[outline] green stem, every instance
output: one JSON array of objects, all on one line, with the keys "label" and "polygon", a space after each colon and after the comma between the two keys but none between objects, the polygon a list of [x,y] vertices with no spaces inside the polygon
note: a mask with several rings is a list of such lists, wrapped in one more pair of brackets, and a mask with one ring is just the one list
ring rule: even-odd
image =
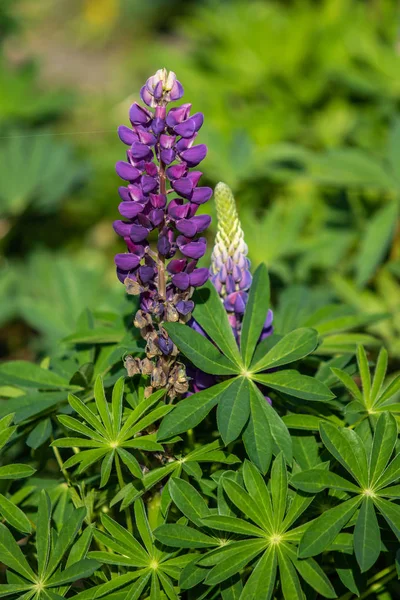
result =
[{"label": "green stem", "polygon": [[[116,452],[115,457],[115,461],[118,480],[119,485],[121,490],[125,485],[124,481],[120,462],[118,454]],[[132,519],[129,507],[128,506],[125,510],[128,531],[133,534],[133,526]]]},{"label": "green stem", "polygon": [[[57,447],[53,446],[52,445],[53,452],[54,454],[60,469],[68,485],[70,485],[70,480],[69,475],[67,471],[64,466],[62,458]],[[54,437],[52,435],[51,437],[51,441],[54,441]]]}]

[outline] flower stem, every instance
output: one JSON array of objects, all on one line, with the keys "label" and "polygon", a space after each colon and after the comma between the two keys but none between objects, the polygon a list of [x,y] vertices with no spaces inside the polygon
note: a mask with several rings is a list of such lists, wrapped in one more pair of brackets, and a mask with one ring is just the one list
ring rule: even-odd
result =
[{"label": "flower stem", "polygon": [[[68,485],[70,485],[70,482],[69,475],[67,471],[64,466],[62,458],[59,451],[57,447],[53,446],[52,445],[53,452],[54,454],[60,469]],[[51,441],[54,441],[54,437],[52,435],[51,437]]]},{"label": "flower stem", "polygon": [[[115,456],[115,460],[118,482],[121,490],[125,485],[125,483],[123,477],[122,471],[118,454],[116,452]],[[125,510],[128,531],[133,534],[133,527],[131,514],[129,508],[128,506]]]},{"label": "flower stem", "polygon": [[[158,266],[158,279],[159,295],[162,300],[166,300],[166,285],[165,262],[165,258],[159,251],[157,258]],[[160,180],[160,194],[166,195],[166,182],[165,167],[164,163],[160,160],[159,174]]]}]

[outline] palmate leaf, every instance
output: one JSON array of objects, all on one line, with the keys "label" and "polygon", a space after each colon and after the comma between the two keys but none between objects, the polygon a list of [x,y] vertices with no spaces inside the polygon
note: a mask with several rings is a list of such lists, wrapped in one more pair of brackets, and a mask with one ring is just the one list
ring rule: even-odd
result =
[{"label": "palmate leaf", "polygon": [[[134,510],[140,541],[128,531],[107,515],[102,515],[101,520],[105,533],[99,529],[95,530],[94,536],[100,544],[105,546],[109,551],[93,551],[89,553],[89,557],[106,564],[125,567],[129,570],[123,575],[117,574],[108,582],[96,588],[96,598],[109,597],[110,592],[119,589],[124,589],[126,598],[139,597],[143,591],[150,586],[150,598],[154,597],[154,588],[159,596],[162,589],[169,598],[177,598],[172,581],[178,579],[181,569],[193,559],[190,555],[179,557],[175,557],[163,549],[156,543],[142,499],[138,499],[135,503]],[[132,596],[127,587],[134,579],[138,580],[133,589],[134,593]]]},{"label": "palmate leaf", "polygon": [[381,349],[376,363],[374,376],[371,374],[365,349],[360,345],[357,350],[357,363],[363,389],[359,389],[353,378],[345,371],[341,369],[333,368],[332,371],[336,377],[353,397],[357,403],[354,404],[355,412],[360,413],[365,418],[372,419],[375,413],[386,412],[391,412],[395,414],[398,412],[398,403],[393,403],[392,399],[400,389],[400,376],[395,376],[389,384],[384,385],[388,361],[388,354],[385,348]]},{"label": "palmate leaf", "polygon": [[[203,581],[211,587],[225,582],[256,559],[252,571],[240,595],[241,600],[271,598],[274,592],[278,561],[281,581],[290,574],[292,581],[298,581],[296,572],[321,594],[329,598],[336,597],[334,589],[320,567],[313,560],[297,561],[297,543],[301,536],[291,527],[312,501],[313,496],[294,494],[288,503],[288,481],[285,461],[281,453],[275,460],[272,467],[270,492],[262,475],[252,463],[246,460],[243,467],[244,487],[230,477],[221,477],[224,492],[242,516],[217,514],[197,499],[193,500],[197,508],[191,505],[191,498],[196,498],[197,492],[190,484],[182,482],[177,484],[186,490],[184,496],[176,495],[173,501],[185,516],[199,529],[181,524],[165,524],[155,530],[154,535],[161,542],[176,548],[182,547],[179,537],[185,540],[184,546],[194,548],[213,548],[193,562],[185,577],[185,590],[193,587]],[[288,590],[293,591],[293,585],[289,582],[284,587],[284,600],[292,600]],[[171,480],[170,486],[174,487],[177,482]],[[210,535],[210,529],[215,531],[214,537]]]},{"label": "palmate leaf", "polygon": [[[73,510],[57,535],[55,531],[51,529],[52,509],[48,494],[43,490],[40,496],[37,519],[36,542],[37,566],[37,574],[32,570],[18,545],[9,531],[4,525],[0,525],[0,560],[10,569],[9,577],[19,580],[20,591],[28,590],[27,595],[39,600],[45,600],[49,598],[63,598],[69,589],[69,585],[80,578],[89,578],[100,565],[96,560],[86,560],[86,553],[91,537],[91,530],[87,529],[83,535],[84,541],[82,545],[79,540],[73,545],[82,526],[86,513],[86,508]],[[6,596],[19,591],[13,586],[1,586],[0,595]]]},{"label": "palmate leaf", "polygon": [[159,401],[164,394],[163,390],[155,392],[148,398],[142,400],[130,413],[123,422],[124,377],[119,378],[115,384],[112,393],[111,406],[107,400],[102,379],[98,376],[95,383],[94,389],[96,413],[76,396],[69,396],[69,403],[75,411],[87,424],[67,415],[60,415],[59,420],[61,424],[85,436],[70,438],[66,437],[55,440],[51,445],[62,448],[75,447],[88,449],[73,455],[63,464],[67,469],[78,465],[78,474],[82,473],[98,461],[102,459],[100,487],[105,487],[110,477],[114,462],[121,460],[135,478],[141,479],[142,473],[139,463],[133,454],[128,450],[145,451],[163,451],[163,447],[155,438],[155,434],[141,435],[146,428],[159,420],[173,409],[171,405],[163,405],[151,410]]},{"label": "palmate leaf", "polygon": [[330,546],[343,528],[352,520],[359,508],[356,518],[353,539],[356,559],[362,572],[369,570],[375,563],[379,556],[381,547],[380,529],[377,522],[376,511],[380,512],[397,538],[400,539],[400,510],[398,506],[387,501],[384,497],[399,497],[398,486],[387,487],[400,479],[400,455],[396,456],[387,467],[397,439],[397,425],[393,416],[384,412],[377,421],[373,440],[368,448],[355,432],[344,428],[338,428],[328,423],[321,424],[321,437],[325,445],[335,458],[348,472],[358,485],[330,471],[312,469],[294,474],[290,482],[297,488],[307,492],[317,492],[327,488],[339,491],[345,491],[356,495],[352,498],[325,512],[309,524],[301,540],[299,548],[299,557],[304,558],[319,554]]}]

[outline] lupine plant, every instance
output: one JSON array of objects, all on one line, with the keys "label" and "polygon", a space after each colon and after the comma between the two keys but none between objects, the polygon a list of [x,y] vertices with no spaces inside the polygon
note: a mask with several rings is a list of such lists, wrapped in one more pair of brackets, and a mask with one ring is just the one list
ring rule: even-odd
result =
[{"label": "lupine plant", "polygon": [[362,329],[386,315],[352,314],[345,305],[312,302],[306,289],[289,287],[278,294],[263,263],[253,273],[235,199],[227,184],[219,182],[214,193],[218,228],[208,267],[205,256],[209,217],[199,208],[213,196],[211,188],[199,185],[201,171],[194,170],[206,155],[205,145],[195,143],[204,118],[201,113],[191,114],[191,104],[178,104],[184,92],[174,73],[161,69],[147,81],[129,112],[130,126],[119,127],[119,137],[127,146],[127,160],[117,162],[117,173],[126,183],[119,189],[121,218],[113,226],[125,245],[115,257],[118,277],[127,292],[131,314],[84,312],[78,322],[76,332],[64,340],[63,351],[36,364],[18,360],[0,365],[0,386],[9,399],[0,406],[1,489],[0,498],[0,596],[16,600],[57,600],[61,598],[127,600],[297,600],[326,598],[387,600],[399,597],[400,469],[398,433],[400,379],[395,362],[377,338]]}]

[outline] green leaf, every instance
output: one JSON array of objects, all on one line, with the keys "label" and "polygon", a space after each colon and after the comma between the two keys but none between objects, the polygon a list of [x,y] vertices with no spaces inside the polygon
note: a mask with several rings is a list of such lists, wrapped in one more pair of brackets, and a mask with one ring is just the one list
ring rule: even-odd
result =
[{"label": "green leaf", "polygon": [[358,255],[356,258],[356,284],[361,287],[365,285],[374,274],[377,267],[383,258],[389,246],[394,233],[397,220],[398,209],[396,201],[391,201],[388,205],[377,211],[373,217],[369,220],[362,239]]},{"label": "green leaf", "polygon": [[195,304],[195,309],[192,315],[198,324],[204,329],[217,345],[223,353],[237,365],[241,366],[241,359],[237,344],[232,331],[232,328],[228,320],[226,311],[216,290],[211,282],[207,282],[204,286],[196,290],[193,297]]},{"label": "green leaf", "polygon": [[265,529],[271,534],[273,533],[273,512],[270,494],[265,482],[260,473],[254,465],[246,459],[243,465],[243,476],[245,485],[248,492],[252,499],[256,502],[258,502],[261,521]]},{"label": "green leaf", "polygon": [[170,494],[173,501],[182,513],[190,520],[197,525],[201,526],[201,522],[204,517],[208,516],[209,510],[205,500],[193,486],[184,480],[172,477],[169,481],[168,485]]},{"label": "green leaf", "polygon": [[166,524],[159,527],[154,531],[154,535],[161,543],[171,546],[181,548],[198,548],[213,547],[217,545],[217,540],[193,528],[177,524]]},{"label": "green leaf", "polygon": [[89,424],[99,433],[101,437],[107,439],[107,432],[104,426],[101,422],[99,418],[93,413],[91,409],[82,402],[78,397],[71,394],[68,398],[69,403],[72,408]]},{"label": "green leaf", "polygon": [[400,454],[397,454],[393,460],[389,464],[383,473],[375,483],[375,485],[378,489],[383,488],[398,480],[400,477]]},{"label": "green leaf", "polygon": [[[387,401],[391,399],[400,389],[400,375],[397,376],[386,386],[381,394],[376,401],[376,405],[382,406]],[[386,406],[391,407],[391,404],[387,404]],[[15,419],[14,422],[18,422]]]},{"label": "green leaf", "polygon": [[323,422],[320,427],[320,432],[321,438],[324,444],[329,451],[359,483],[362,487],[367,488],[368,484],[368,471],[366,451],[362,442],[357,433],[349,429],[343,428],[339,428],[328,422]]},{"label": "green leaf", "polygon": [[260,537],[265,538],[265,531],[244,520],[235,517],[220,515],[210,515],[201,519],[201,521],[203,526],[222,531],[230,532],[242,535]]},{"label": "green leaf", "polygon": [[87,511],[86,508],[82,507],[74,510],[70,515],[68,520],[64,523],[50,556],[46,571],[46,576],[49,577],[55,570],[58,566],[64,555],[72,543],[81,527]]},{"label": "green leaf", "polygon": [[280,545],[278,545],[278,558],[280,574],[280,578],[283,596],[285,600],[303,600],[304,596],[301,587],[300,582],[295,569],[292,563]]},{"label": "green leaf", "polygon": [[31,533],[32,527],[30,522],[22,510],[19,508],[4,496],[0,493],[0,514],[4,517],[6,521],[18,530],[27,533]]},{"label": "green leaf", "polygon": [[379,394],[385,378],[387,368],[388,358],[388,354],[386,348],[382,347],[379,354],[376,366],[371,390],[371,399],[373,403],[374,403]]},{"label": "green leaf", "polygon": [[215,566],[210,570],[206,578],[205,583],[208,585],[215,585],[227,579],[238,572],[261,552],[266,548],[266,540],[251,541],[246,547],[241,550],[239,550],[233,555],[223,559]]},{"label": "green leaf", "polygon": [[38,573],[40,577],[43,574],[47,565],[50,550],[51,538],[50,534],[51,522],[51,501],[46,491],[42,490],[39,501],[37,522],[36,539],[38,566]]},{"label": "green leaf", "polygon": [[257,391],[260,403],[260,406],[267,416],[271,433],[275,448],[273,453],[277,453],[276,449],[283,452],[286,462],[290,465],[292,462],[292,439],[286,426],[279,415],[264,397],[259,389],[254,386]]},{"label": "green leaf", "polygon": [[12,535],[5,525],[0,522],[0,561],[4,564],[32,582],[35,582],[36,577],[18,545],[15,541]]},{"label": "green leaf", "polygon": [[[97,344],[118,343],[122,341],[126,333],[125,329],[118,329],[105,326],[101,327],[97,325],[95,329],[82,329],[62,339],[62,342],[69,344]],[[132,349],[136,352],[140,352],[144,350],[138,346]]]},{"label": "green leaf", "polygon": [[236,439],[240,434],[249,417],[250,411],[250,383],[245,377],[239,377],[234,380],[232,384],[225,391],[221,393],[217,409],[217,420],[218,428],[225,445],[227,445]]},{"label": "green leaf", "polygon": [[318,334],[314,329],[304,328],[299,328],[289,333],[285,336],[261,359],[255,364],[250,366],[251,371],[257,372],[291,363],[304,357],[311,353],[316,347],[318,343]]},{"label": "green leaf", "polygon": [[275,585],[277,565],[277,555],[274,547],[270,546],[259,560],[247,581],[239,600],[271,600]]},{"label": "green leaf", "polygon": [[271,471],[271,489],[273,512],[273,525],[275,530],[278,530],[283,520],[286,508],[287,494],[287,487],[288,483],[286,467],[282,451],[274,461]]},{"label": "green leaf", "polygon": [[314,589],[323,596],[327,598],[335,598],[337,597],[336,593],[327,576],[315,560],[311,558],[300,560],[297,559],[296,553],[292,547],[285,543],[284,551],[289,557],[294,566],[303,579]]},{"label": "green leaf", "polygon": [[132,454],[126,450],[118,446],[117,450],[117,454],[133,476],[140,479],[143,475],[142,471],[138,462]]},{"label": "green leaf", "polygon": [[258,507],[258,502],[253,499],[239,484],[225,477],[221,479],[223,487],[228,497],[237,507],[245,515],[262,528],[265,528],[265,524],[263,518],[263,516]]},{"label": "green leaf", "polygon": [[294,414],[283,415],[282,420],[286,426],[290,429],[295,429],[309,431],[318,431],[321,421],[325,420],[324,418],[315,416],[314,415],[298,414],[292,413]]},{"label": "green leaf", "polygon": [[348,491],[357,493],[361,492],[360,488],[342,477],[332,472],[315,468],[294,474],[291,479],[291,484],[301,490],[310,493],[317,493],[327,488],[330,488],[343,491]]},{"label": "green leaf", "polygon": [[9,464],[0,468],[0,479],[18,479],[28,477],[35,473],[35,469],[29,465],[23,464]]},{"label": "green leaf", "polygon": [[363,396],[360,390],[354,380],[349,374],[342,370],[335,368],[331,369],[334,374],[358,401],[363,405]]},{"label": "green leaf", "polygon": [[101,468],[101,475],[100,488],[104,487],[108,483],[111,473],[112,466],[114,461],[115,451],[116,450],[112,450],[103,458]]},{"label": "green leaf", "polygon": [[46,418],[39,421],[39,422],[29,434],[26,440],[26,444],[33,449],[37,449],[49,439],[52,433],[52,426],[50,418]]},{"label": "green leaf", "polygon": [[364,402],[368,407],[370,402],[371,384],[371,377],[368,362],[367,356],[364,348],[361,344],[357,348],[357,361],[360,373],[362,383]]},{"label": "green leaf", "polygon": [[354,533],[354,548],[356,558],[362,572],[369,570],[375,563],[380,555],[381,547],[381,543],[380,530],[376,516],[372,500],[370,497],[365,496],[362,502],[355,526]]},{"label": "green leaf", "polygon": [[260,264],[255,273],[252,282],[242,324],[241,338],[240,347],[245,366],[247,368],[250,364],[258,341],[268,313],[269,305],[270,290],[268,273],[265,264]]},{"label": "green leaf", "polygon": [[172,340],[183,354],[198,368],[207,373],[217,375],[233,375],[240,372],[240,368],[229,359],[219,352],[215,345],[213,344],[205,337],[184,324],[178,323],[164,323],[165,328]]},{"label": "green leaf", "polygon": [[135,501],[134,505],[135,523],[141,537],[148,553],[151,554],[154,549],[153,545],[154,539],[148,520],[142,498]]},{"label": "green leaf", "polygon": [[379,417],[376,425],[369,463],[369,483],[373,486],[374,484],[384,471],[391,456],[397,440],[398,435],[397,428],[397,423],[394,417],[388,412],[384,412]]},{"label": "green leaf", "polygon": [[268,387],[295,397],[311,401],[328,401],[334,398],[334,395],[324,383],[312,377],[301,374],[294,370],[283,370],[277,372],[262,374],[254,374],[253,379],[262,384]]},{"label": "green leaf", "polygon": [[382,498],[375,496],[373,500],[382,515],[385,519],[396,536],[399,541],[400,539],[400,506],[391,501],[386,500]]},{"label": "green leaf", "polygon": [[21,387],[45,389],[77,389],[77,387],[69,385],[68,381],[54,372],[27,361],[20,360],[5,362],[0,365],[0,385],[13,385]]},{"label": "green leaf", "polygon": [[311,522],[301,539],[299,547],[299,558],[307,558],[321,553],[333,542],[342,529],[352,517],[361,501],[361,497],[356,497],[341,503],[341,504],[325,512],[315,520]]},{"label": "green leaf", "polygon": [[78,580],[79,579],[84,579],[89,577],[101,566],[99,562],[91,559],[83,559],[68,567],[63,571],[57,572],[45,583],[49,586],[55,587],[56,586],[61,586]]},{"label": "green leaf", "polygon": [[121,376],[114,385],[112,393],[112,415],[113,431],[115,438],[120,431],[121,427],[122,416],[123,410],[123,402],[124,390],[125,378]]},{"label": "green leaf", "polygon": [[264,475],[269,467],[272,456],[273,444],[268,415],[265,405],[267,402],[258,392],[257,388],[251,383],[249,386],[250,418],[243,432],[242,437],[248,456]]},{"label": "green leaf", "polygon": [[94,394],[96,407],[102,421],[108,434],[112,436],[113,430],[113,426],[109,409],[108,403],[106,399],[103,383],[101,376],[99,375],[96,379],[94,387]]},{"label": "green leaf", "polygon": [[161,441],[169,438],[174,435],[181,433],[193,428],[201,422],[218,402],[221,394],[224,391],[232,384],[232,380],[227,380],[180,401],[173,411],[166,416],[163,420],[158,431],[157,439]]}]

